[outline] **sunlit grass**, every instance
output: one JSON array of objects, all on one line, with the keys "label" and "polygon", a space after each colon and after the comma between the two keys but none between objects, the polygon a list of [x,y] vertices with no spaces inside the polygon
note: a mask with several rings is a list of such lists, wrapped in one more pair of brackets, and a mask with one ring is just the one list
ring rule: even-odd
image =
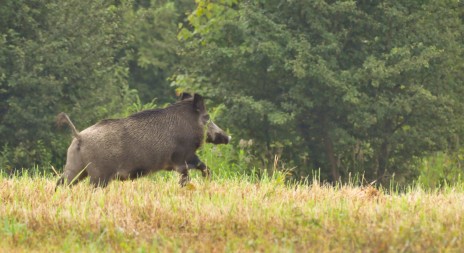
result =
[{"label": "sunlit grass", "polygon": [[194,187],[179,188],[175,173],[158,173],[151,177],[125,182],[113,182],[106,188],[93,188],[85,181],[72,188],[61,188],[54,192],[56,178],[42,176],[0,177],[0,251],[11,252],[17,251],[66,252],[86,251],[91,252],[137,251],[142,252],[173,252],[177,251],[206,252],[240,251],[291,252],[459,252],[464,248],[464,192],[462,186],[450,186],[444,189],[428,192],[417,186],[400,193],[389,193],[370,187],[340,186],[335,187],[321,184],[315,181],[307,185],[286,185],[279,180],[270,178],[256,182],[244,178],[228,179],[214,178],[211,182],[195,176],[192,182]]}]

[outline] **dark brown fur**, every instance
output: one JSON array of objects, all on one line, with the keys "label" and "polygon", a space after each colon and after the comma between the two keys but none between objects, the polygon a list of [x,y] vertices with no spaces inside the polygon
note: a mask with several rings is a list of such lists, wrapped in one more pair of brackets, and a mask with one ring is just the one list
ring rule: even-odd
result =
[{"label": "dark brown fur", "polygon": [[80,132],[75,127],[67,115],[63,113],[59,113],[57,121],[71,126],[74,138],[67,152],[67,160],[64,172],[57,185],[75,183],[89,175],[91,184],[98,186],[105,186],[113,179],[133,179],[160,170],[176,170],[181,174],[180,185],[184,185],[189,181],[188,168],[201,169],[204,176],[209,176],[209,170],[198,158],[195,153],[205,139],[204,130],[207,126],[207,135],[210,142],[218,144],[228,142],[230,138],[219,128],[207,119],[209,119],[202,96],[195,94],[195,96],[186,98],[164,109],[160,109],[143,111],[122,119],[104,120]]}]

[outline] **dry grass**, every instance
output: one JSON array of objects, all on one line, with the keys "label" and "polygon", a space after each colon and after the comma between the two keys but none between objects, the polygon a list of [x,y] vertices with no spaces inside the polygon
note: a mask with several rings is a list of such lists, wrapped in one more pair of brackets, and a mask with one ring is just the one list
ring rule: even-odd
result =
[{"label": "dry grass", "polygon": [[402,194],[388,194],[371,187],[364,188],[344,186],[336,188],[317,184],[286,186],[272,180],[256,184],[243,180],[216,180],[209,182],[194,180],[195,187],[179,188],[177,178],[156,176],[129,182],[114,182],[104,189],[94,189],[84,182],[73,188],[62,188],[54,193],[55,179],[38,177],[0,178],[0,251],[9,252],[111,252],[115,251],[162,252],[247,252],[251,251],[278,252],[460,252],[464,247],[464,192],[452,187],[432,193],[416,188]]}]

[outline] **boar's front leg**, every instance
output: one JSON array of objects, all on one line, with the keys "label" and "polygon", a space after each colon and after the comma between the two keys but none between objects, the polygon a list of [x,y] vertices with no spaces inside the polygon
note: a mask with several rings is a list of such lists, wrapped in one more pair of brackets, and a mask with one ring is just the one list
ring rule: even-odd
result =
[{"label": "boar's front leg", "polygon": [[208,167],[201,161],[197,155],[196,154],[193,158],[188,161],[187,160],[187,164],[189,169],[197,169],[201,171],[202,172],[202,176],[205,177],[210,178],[211,174],[211,173]]},{"label": "boar's front leg", "polygon": [[181,177],[179,183],[182,187],[186,186],[190,179],[188,171],[188,166],[189,165],[185,164],[176,167],[176,171],[180,173]]}]

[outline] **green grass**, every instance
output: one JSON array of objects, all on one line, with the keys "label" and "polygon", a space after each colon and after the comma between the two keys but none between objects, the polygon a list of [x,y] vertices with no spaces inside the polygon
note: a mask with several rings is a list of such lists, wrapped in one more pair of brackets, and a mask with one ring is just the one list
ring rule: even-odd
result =
[{"label": "green grass", "polygon": [[150,177],[127,182],[113,182],[106,188],[94,189],[85,181],[72,188],[61,188],[54,192],[56,178],[48,176],[26,176],[14,177],[0,176],[0,251],[6,252],[242,252],[460,252],[464,247],[464,186],[459,184],[428,192],[417,185],[401,192],[379,190],[372,187],[356,187],[352,185],[327,186],[315,181],[307,185],[298,184],[286,185],[277,177],[266,178],[259,181],[241,177],[225,179],[215,176],[212,181],[206,181],[194,174],[191,187],[180,188],[177,183],[178,179],[176,173],[157,173]]}]

